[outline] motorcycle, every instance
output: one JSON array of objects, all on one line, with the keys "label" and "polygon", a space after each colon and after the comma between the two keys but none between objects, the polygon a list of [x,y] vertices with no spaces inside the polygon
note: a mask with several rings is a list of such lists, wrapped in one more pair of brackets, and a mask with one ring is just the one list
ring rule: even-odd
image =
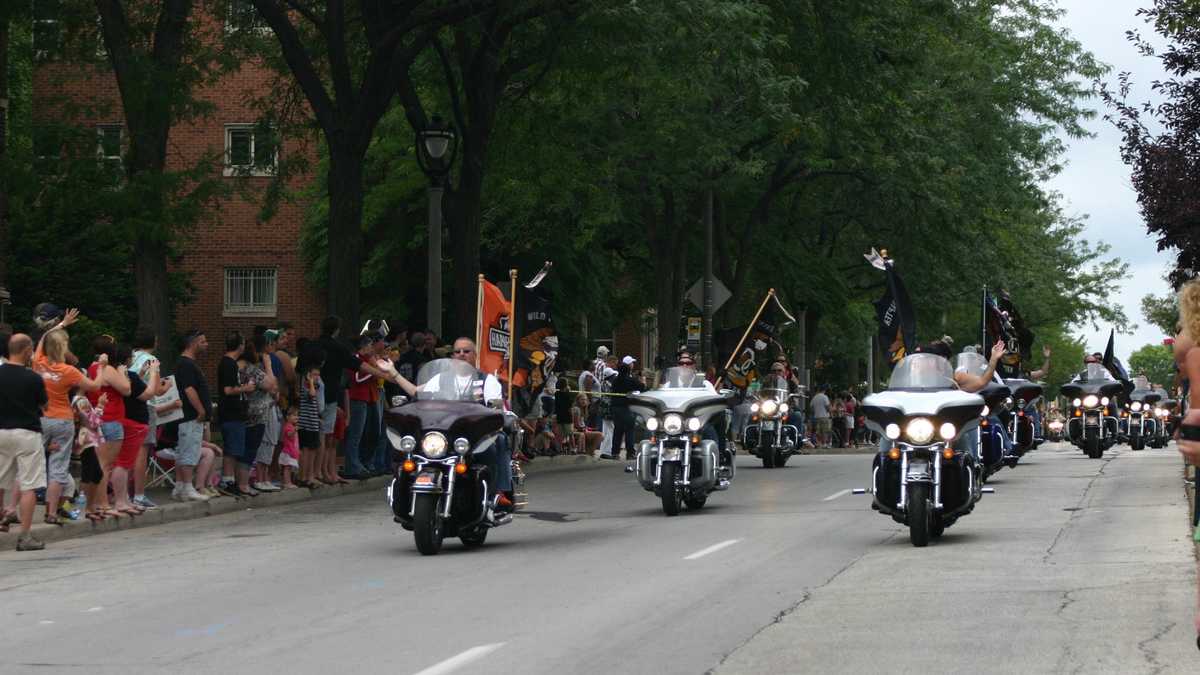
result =
[{"label": "motorcycle", "polygon": [[1162,420],[1161,429],[1161,435],[1159,439],[1159,445],[1154,447],[1162,448],[1166,446],[1174,436],[1177,427],[1179,422],[1178,411],[1178,400],[1167,398],[1168,394],[1164,393],[1164,398],[1160,403],[1156,411],[1156,415]]},{"label": "motorcycle", "polygon": [[1036,418],[1036,405],[1043,392],[1043,385],[1023,379],[1009,379],[1004,381],[1010,388],[1014,402],[1014,409],[1007,417],[1009,434],[1013,444],[1013,451],[1018,459],[1037,447],[1038,440],[1034,422]]},{"label": "motorcycle", "polygon": [[955,441],[978,426],[986,403],[981,396],[958,390],[953,379],[953,369],[949,361],[935,354],[917,353],[904,358],[894,370],[887,390],[864,398],[863,408],[867,426],[881,435],[880,450],[874,461],[872,481],[873,508],[908,526],[911,544],[921,548],[963,516],[971,512],[983,493],[992,489],[982,487],[982,472],[974,455],[954,448]]},{"label": "motorcycle", "polygon": [[1147,444],[1152,448],[1158,449],[1165,448],[1169,442],[1173,432],[1171,425],[1172,411],[1175,401],[1169,398],[1169,394],[1165,389],[1157,388],[1153,392],[1160,398],[1155,404],[1152,413],[1155,419],[1155,433],[1147,440]]},{"label": "motorcycle", "polygon": [[692,368],[674,367],[665,372],[657,389],[628,396],[630,410],[642,418],[650,437],[638,444],[634,467],[637,479],[642,488],[660,497],[663,511],[668,516],[678,515],[685,504],[691,510],[701,510],[711,492],[729,489],[735,472],[732,446],[730,442],[723,462],[717,441],[701,437],[706,425],[716,425],[718,416],[724,419],[732,404],[729,391],[719,393]]},{"label": "motorcycle", "polygon": [[1065,424],[1062,420],[1054,419],[1047,424],[1048,429],[1047,438],[1052,442],[1059,442],[1063,440],[1063,436]]},{"label": "motorcycle", "polygon": [[787,423],[790,404],[788,381],[777,375],[769,375],[761,381],[756,400],[751,406],[751,423],[746,427],[743,437],[743,447],[748,449],[761,460],[764,468],[784,467],[791,456],[797,453],[801,443],[798,427]]},{"label": "motorcycle", "polygon": [[1148,442],[1158,435],[1159,420],[1155,412],[1157,403],[1161,400],[1162,396],[1151,389],[1143,382],[1128,395],[1124,420],[1126,424],[1128,443],[1133,451],[1144,450]]},{"label": "motorcycle", "polygon": [[[1013,404],[1012,391],[1009,386],[993,379],[977,393],[985,402],[979,422],[980,445],[979,456],[983,482],[1006,466],[1015,466],[1016,457],[1005,451],[1002,429],[1003,417]],[[956,365],[959,370],[981,376],[988,370],[988,361],[982,356],[973,352],[964,352],[956,355]],[[1000,419],[1000,425],[994,422]]]},{"label": "motorcycle", "polygon": [[[498,511],[491,468],[480,454],[494,447],[498,438],[512,428],[511,419],[502,412],[478,403],[482,384],[475,368],[465,362],[451,359],[437,359],[422,366],[417,377],[417,399],[390,410],[384,415],[389,439],[404,455],[386,492],[396,523],[413,532],[417,549],[423,556],[439,553],[445,537],[458,537],[466,548],[475,548],[484,545],[489,529],[512,523],[512,514]],[[524,479],[517,465],[513,477],[518,504],[522,501],[519,485]]]},{"label": "motorcycle", "polygon": [[1076,379],[1063,385],[1060,390],[1061,394],[1070,400],[1072,405],[1067,428],[1067,438],[1092,459],[1101,458],[1106,450],[1117,442],[1119,430],[1118,419],[1109,407],[1112,401],[1123,394],[1124,384],[1113,378],[1102,364],[1091,363]]}]

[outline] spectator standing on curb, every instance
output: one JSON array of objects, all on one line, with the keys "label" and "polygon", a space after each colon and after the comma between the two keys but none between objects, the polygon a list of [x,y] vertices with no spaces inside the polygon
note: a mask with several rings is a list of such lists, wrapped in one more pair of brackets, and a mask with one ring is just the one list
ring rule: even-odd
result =
[{"label": "spectator standing on curb", "polygon": [[98,406],[100,394],[107,394],[107,401],[103,408],[101,419],[102,442],[98,449],[98,455],[103,476],[97,495],[98,509],[107,517],[121,517],[121,512],[111,508],[106,487],[111,479],[113,468],[122,447],[124,436],[124,427],[122,422],[125,418],[124,398],[130,394],[131,387],[125,366],[116,360],[116,344],[111,336],[103,335],[93,340],[93,349],[97,359],[88,369],[88,374],[91,379],[101,382],[102,389],[86,394],[93,406]]},{"label": "spectator standing on curb", "polygon": [[344,371],[359,372],[387,380],[388,375],[370,363],[359,360],[338,338],[340,331],[340,318],[331,315],[322,322],[322,333],[317,342],[325,353],[325,360],[321,370],[321,378],[325,387],[325,405],[321,419],[322,446],[318,455],[314,478],[327,484],[348,483],[337,475],[337,439],[334,435],[338,409],[347,410],[348,402],[343,384]]},{"label": "spectator standing on curb", "polygon": [[[145,495],[149,454],[157,447],[158,429],[157,417],[160,412],[151,405],[148,409],[148,424],[147,433],[137,457],[133,471],[134,498],[132,503],[143,509],[155,509],[158,505]],[[157,343],[153,330],[146,328],[139,328],[134,335],[133,345],[134,351],[130,371],[136,373],[144,381],[148,380],[150,367],[159,363],[155,355]],[[169,390],[172,380],[168,377],[161,377],[159,396]],[[163,409],[163,415],[182,406],[182,401],[176,401]]]},{"label": "spectator standing on curb", "polygon": [[130,502],[129,478],[136,465],[138,454],[142,450],[149,426],[149,408],[147,403],[149,399],[162,393],[158,362],[154,361],[149,364],[145,381],[134,371],[128,369],[132,361],[132,348],[125,343],[117,346],[116,357],[119,365],[126,367],[131,391],[124,401],[125,415],[122,420],[123,436],[121,450],[114,464],[112,482],[116,511],[128,515],[139,515],[146,509]]},{"label": "spectator standing on curb", "polygon": [[245,339],[239,331],[234,331],[226,336],[225,351],[218,365],[217,376],[219,397],[218,410],[224,455],[222,481],[224,489],[240,496],[256,496],[249,486],[249,471],[256,452],[247,459],[246,396],[257,387],[253,382],[246,383],[242,378],[238,363],[245,349]]},{"label": "spectator standing on curb", "polygon": [[16,546],[17,551],[42,550],[45,545],[31,535],[33,513],[36,506],[36,490],[46,487],[46,464],[43,453],[41,418],[49,399],[42,378],[28,368],[33,356],[33,344],[29,336],[17,333],[9,339],[7,363],[0,365],[0,486],[8,486],[16,479],[19,487],[18,515],[20,532]]},{"label": "spectator standing on curb", "polygon": [[811,400],[811,414],[818,447],[829,447],[831,428],[831,403],[827,394],[829,386],[822,386]]},{"label": "spectator standing on curb", "polygon": [[[377,395],[376,378],[369,373],[354,370],[347,373],[349,383],[348,390],[349,415],[345,441],[343,449],[344,458],[343,475],[347,478],[358,479],[367,478],[367,470],[362,464],[363,450],[368,438],[367,432],[369,420],[375,418],[372,410]],[[356,352],[355,357],[361,362],[370,362],[374,357],[372,337],[362,334],[355,341]]]},{"label": "spectator standing on curb", "polygon": [[200,463],[205,424],[211,419],[211,400],[206,380],[194,360],[206,352],[208,345],[205,334],[199,330],[193,330],[185,336],[181,355],[176,365],[175,379],[183,405],[183,417],[179,425],[176,449],[176,485],[171,497],[178,501],[207,501],[209,497],[198,492],[193,480],[203,487],[207,485],[211,464]]},{"label": "spectator standing on curb", "polygon": [[622,446],[624,446],[626,459],[632,461],[636,452],[636,417],[629,408],[628,395],[646,388],[632,375],[632,369],[637,359],[627,354],[622,360],[611,386],[612,399],[611,406],[614,424],[614,430],[611,459],[619,459]]},{"label": "spectator standing on curb", "polygon": [[298,432],[300,452],[299,478],[296,483],[300,486],[315,489],[324,485],[316,479],[316,463],[321,447],[321,431],[322,415],[325,405],[324,384],[320,375],[325,356],[318,345],[307,345],[302,348],[302,352],[296,369],[300,378]]},{"label": "spectator standing on curb", "polygon": [[276,387],[276,381],[263,366],[263,359],[258,347],[266,344],[265,336],[259,335],[247,343],[238,362],[240,380],[255,386],[246,397],[246,467],[257,465],[256,483],[250,487],[252,491],[273,492],[280,490],[269,481],[270,467],[274,452],[274,442],[264,454],[263,449],[268,423],[268,416],[272,414],[272,409]]}]

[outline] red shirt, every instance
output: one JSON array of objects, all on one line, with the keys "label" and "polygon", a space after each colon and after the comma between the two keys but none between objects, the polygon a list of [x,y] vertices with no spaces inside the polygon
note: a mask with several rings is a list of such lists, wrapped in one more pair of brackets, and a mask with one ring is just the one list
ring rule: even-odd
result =
[{"label": "red shirt", "polygon": [[[348,391],[350,400],[372,403],[376,401],[378,396],[378,387],[375,376],[359,370],[347,370],[348,376]],[[370,360],[359,353],[357,357],[364,363]]]},{"label": "red shirt", "polygon": [[[100,394],[108,394],[101,419],[106,422],[123,420],[125,416],[124,396],[111,386],[106,385],[99,390],[87,392],[86,396],[93,406],[97,406]],[[89,366],[87,371],[89,379],[97,380],[99,369],[99,363],[94,363]]]}]

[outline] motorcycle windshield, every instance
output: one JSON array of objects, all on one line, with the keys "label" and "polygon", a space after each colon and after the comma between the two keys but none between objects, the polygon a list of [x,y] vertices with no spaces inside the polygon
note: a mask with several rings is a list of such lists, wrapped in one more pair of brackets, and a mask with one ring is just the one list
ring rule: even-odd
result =
[{"label": "motorcycle windshield", "polygon": [[417,376],[418,400],[465,401],[471,402],[482,400],[484,379],[473,366],[463,361],[443,358],[432,361],[422,366]]},{"label": "motorcycle windshield", "polygon": [[895,368],[890,379],[889,389],[918,390],[939,390],[954,389],[953,368],[948,360],[935,354],[925,353],[917,353],[905,357]]},{"label": "motorcycle windshield", "polygon": [[983,355],[973,352],[964,352],[957,355],[956,360],[956,372],[965,372],[972,375],[982,376],[988,370],[988,361]]},{"label": "motorcycle windshield", "polygon": [[786,402],[789,392],[788,382],[781,376],[771,374],[764,377],[761,381],[761,385],[758,393],[760,398],[771,398],[777,401],[782,402]]},{"label": "motorcycle windshield", "polygon": [[1083,381],[1093,382],[1102,381],[1114,381],[1113,377],[1103,365],[1098,363],[1088,363],[1085,371],[1082,373]]},{"label": "motorcycle windshield", "polygon": [[706,381],[702,375],[697,372],[694,368],[677,366],[669,369],[664,372],[658,387],[660,389],[701,389],[705,388]]},{"label": "motorcycle windshield", "polygon": [[1135,390],[1145,389],[1146,390],[1151,390],[1151,385],[1147,377],[1143,376],[1135,376],[1132,381]]}]

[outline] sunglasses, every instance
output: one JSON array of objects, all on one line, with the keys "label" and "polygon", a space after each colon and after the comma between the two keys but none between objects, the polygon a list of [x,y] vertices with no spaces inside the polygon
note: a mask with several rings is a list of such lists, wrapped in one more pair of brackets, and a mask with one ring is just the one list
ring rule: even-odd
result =
[{"label": "sunglasses", "polygon": [[472,353],[475,351],[472,349],[457,349],[452,352],[455,354],[467,354]]},{"label": "sunglasses", "polygon": [[695,361],[680,361],[679,360],[678,365],[683,366],[690,366],[694,365]]}]

